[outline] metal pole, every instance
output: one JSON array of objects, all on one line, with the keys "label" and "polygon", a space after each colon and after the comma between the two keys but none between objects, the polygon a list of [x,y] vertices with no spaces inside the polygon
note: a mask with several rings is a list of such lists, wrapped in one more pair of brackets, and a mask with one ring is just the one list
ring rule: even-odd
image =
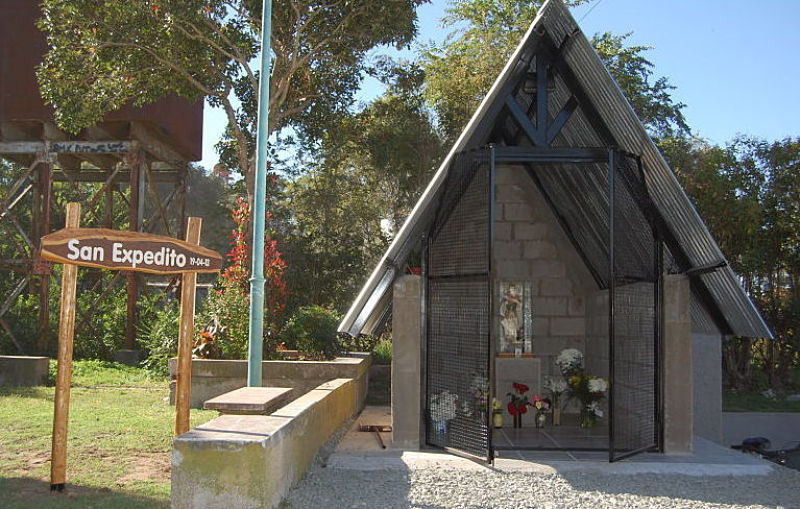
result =
[{"label": "metal pole", "polygon": [[262,365],[264,306],[264,293],[265,281],[263,272],[266,192],[267,181],[266,174],[267,149],[269,118],[269,102],[271,50],[271,0],[263,0],[262,15],[262,47],[259,90],[259,102],[255,167],[254,201],[252,210],[253,232],[252,267],[250,285],[249,342],[248,353],[248,387],[258,387],[262,386]]},{"label": "metal pole", "polygon": [[609,417],[608,431],[609,435],[609,463],[619,459],[615,454],[615,430],[614,421],[616,417],[615,406],[615,388],[616,384],[615,369],[615,240],[615,177],[617,161],[616,152],[612,148],[609,152],[608,161],[608,202],[609,206],[608,215],[609,227],[608,238],[609,242],[608,275],[608,309],[609,317],[608,324],[609,346],[609,380],[610,380],[608,397]]},{"label": "metal pole", "polygon": [[496,303],[494,298],[496,274],[495,249],[496,205],[495,187],[496,171],[496,148],[494,144],[489,145],[490,158],[488,172],[488,224],[488,272],[487,276],[488,296],[487,302],[488,336],[488,379],[489,385],[487,393],[487,406],[486,413],[487,419],[488,455],[488,463],[493,464],[495,457],[493,438],[493,401],[495,396],[496,382],[495,356],[496,348],[496,333],[494,311]]}]

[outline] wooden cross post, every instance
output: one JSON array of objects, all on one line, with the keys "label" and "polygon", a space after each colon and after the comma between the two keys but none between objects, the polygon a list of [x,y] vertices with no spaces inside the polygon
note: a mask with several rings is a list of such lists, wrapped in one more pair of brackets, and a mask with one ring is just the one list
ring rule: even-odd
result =
[{"label": "wooden cross post", "polygon": [[[76,302],[77,265],[63,264],[60,306],[57,376],[56,380],[51,458],[51,491],[63,491],[66,479],[67,435],[71,379]],[[66,209],[66,228],[79,228],[81,210],[79,203],[68,203]]]},{"label": "wooden cross post", "polygon": [[[191,378],[192,362],[192,345],[194,332],[195,295],[197,272],[187,272],[182,274],[181,293],[181,303],[179,323],[179,333],[176,390],[176,415],[174,431],[176,436],[180,435],[188,431],[190,427]],[[202,219],[197,217],[189,217],[188,221],[186,239],[188,243],[199,245],[202,223]]]}]

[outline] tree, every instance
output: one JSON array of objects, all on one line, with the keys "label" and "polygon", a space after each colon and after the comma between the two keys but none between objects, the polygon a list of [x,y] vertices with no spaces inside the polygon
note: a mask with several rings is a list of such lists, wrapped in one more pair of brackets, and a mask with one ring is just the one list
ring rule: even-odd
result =
[{"label": "tree", "polygon": [[660,77],[652,81],[654,64],[642,55],[652,48],[648,46],[625,46],[625,41],[632,33],[617,36],[608,31],[601,34],[595,34],[591,42],[606,67],[617,82],[640,119],[653,137],[659,138],[689,135],[690,131],[682,112],[685,104],[673,100],[670,92],[675,89],[666,77]]},{"label": "tree", "polygon": [[[500,72],[523,35],[534,19],[542,2],[521,0],[454,0],[443,23],[451,32],[447,41],[440,45],[429,45],[422,54],[421,63],[427,77],[426,99],[435,111],[448,140],[454,141]],[[684,105],[673,101],[670,93],[673,88],[665,77],[653,80],[653,64],[642,55],[649,47],[641,46],[623,46],[628,35],[619,36],[606,33],[593,37],[592,43],[640,117],[654,137],[689,132],[681,111]],[[566,4],[573,6],[585,3],[590,0],[574,0]]]},{"label": "tree", "polygon": [[[226,111],[229,134],[237,168],[251,184],[258,74],[253,65],[260,53],[260,0],[44,0],[40,27],[47,35],[49,49],[38,71],[42,97],[55,108],[56,122],[63,128],[73,133],[98,121],[104,114],[128,104],[143,105],[171,93],[194,100],[204,99]],[[406,46],[416,34],[416,7],[426,0],[322,0],[276,0],[273,11],[271,90],[269,132],[291,125],[309,136],[317,136],[326,124],[351,105],[365,66],[365,54],[376,45]]]},{"label": "tree", "polygon": [[286,207],[290,209],[294,226],[287,236],[287,257],[293,261],[287,278],[294,291],[292,306],[315,304],[345,310],[364,278],[408,215],[441,159],[444,148],[421,93],[424,76],[421,69],[414,64],[381,59],[373,72],[387,87],[384,94],[370,102],[362,111],[345,116],[337,128],[324,137],[321,145],[313,154],[312,170],[288,186]]},{"label": "tree", "polygon": [[286,237],[284,248],[286,258],[292,261],[287,270],[287,280],[292,291],[289,300],[287,315],[302,305],[318,305],[343,311],[363,281],[364,275],[388,245],[388,237],[381,227],[380,203],[358,172],[347,166],[328,166],[322,165],[288,185],[286,196],[287,206],[292,212],[293,231]]},{"label": "tree", "polygon": [[440,163],[445,150],[443,140],[425,103],[422,91],[424,87],[424,73],[418,65],[404,61],[397,62],[382,58],[375,70],[375,74],[387,87],[384,94],[370,102],[362,111],[344,118],[338,129],[324,139],[322,154],[326,166],[349,167],[363,179],[367,188],[373,191],[372,199],[380,206],[380,218],[388,222],[392,234],[397,232]]},{"label": "tree", "polygon": [[[800,140],[790,138],[770,143],[759,139],[739,137],[725,147],[716,147],[700,140],[665,140],[661,146],[675,169],[676,173],[748,291],[775,332],[776,340],[736,338],[726,342],[724,346],[725,371],[732,388],[779,388],[792,386],[791,370],[800,364],[800,340],[797,333],[797,325],[800,321],[800,254]],[[762,377],[753,377],[753,368],[757,368]]]}]

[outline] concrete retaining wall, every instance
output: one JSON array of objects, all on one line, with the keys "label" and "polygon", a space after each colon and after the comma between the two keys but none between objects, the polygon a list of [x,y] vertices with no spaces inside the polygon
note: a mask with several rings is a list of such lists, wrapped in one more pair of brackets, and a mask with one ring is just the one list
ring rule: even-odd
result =
[{"label": "concrete retaining wall", "polygon": [[361,411],[361,401],[357,382],[351,379],[336,379],[320,386],[268,416],[238,415],[223,415],[176,438],[173,444],[172,467],[172,507],[177,509],[190,508],[275,508],[294,484],[300,480],[312,463],[320,448],[340,426]]},{"label": "concrete retaining wall", "polygon": [[720,335],[692,332],[693,342],[693,381],[694,401],[693,405],[694,423],[694,434],[718,443],[722,443],[722,355],[721,351],[723,339]]},{"label": "concrete retaining wall", "polygon": [[722,423],[723,445],[727,446],[741,443],[747,437],[762,436],[768,438],[771,442],[773,449],[778,449],[790,443],[800,441],[800,413],[792,412],[781,413],[777,412],[722,412]]},{"label": "concrete retaining wall", "polygon": [[31,356],[0,356],[0,386],[33,386],[46,385],[48,376],[49,362],[49,357]]},{"label": "concrete retaining wall", "polygon": [[[336,378],[350,378],[355,381],[358,395],[362,403],[365,399],[367,392],[368,369],[371,363],[371,355],[367,353],[354,353],[347,357],[339,357],[330,361],[262,361],[263,386],[272,387],[289,387],[295,389],[290,398],[296,398],[324,383]],[[247,360],[223,360],[193,359],[192,364],[192,383],[190,407],[200,409],[205,401],[238,388],[246,386],[247,370]],[[169,363],[170,378],[175,379],[177,359],[172,358]],[[174,383],[170,383],[170,403],[174,404]]]}]

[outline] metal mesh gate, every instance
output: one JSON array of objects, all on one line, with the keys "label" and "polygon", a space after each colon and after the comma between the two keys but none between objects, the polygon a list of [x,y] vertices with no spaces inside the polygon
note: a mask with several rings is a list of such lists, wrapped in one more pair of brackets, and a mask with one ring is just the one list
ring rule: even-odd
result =
[{"label": "metal mesh gate", "polygon": [[475,154],[461,154],[455,158],[449,170],[447,182],[428,242],[427,284],[426,399],[426,439],[428,444],[450,449],[488,460],[492,459],[489,421],[490,353],[490,310],[491,210],[492,206],[490,164],[476,161]]},{"label": "metal mesh gate", "polygon": [[610,401],[610,441],[609,454],[612,461],[640,452],[656,448],[659,442],[658,358],[659,352],[659,315],[660,247],[647,216],[649,203],[636,159],[622,156],[612,165],[613,171],[609,185],[612,207],[611,213],[610,294],[610,376],[611,380]]}]

